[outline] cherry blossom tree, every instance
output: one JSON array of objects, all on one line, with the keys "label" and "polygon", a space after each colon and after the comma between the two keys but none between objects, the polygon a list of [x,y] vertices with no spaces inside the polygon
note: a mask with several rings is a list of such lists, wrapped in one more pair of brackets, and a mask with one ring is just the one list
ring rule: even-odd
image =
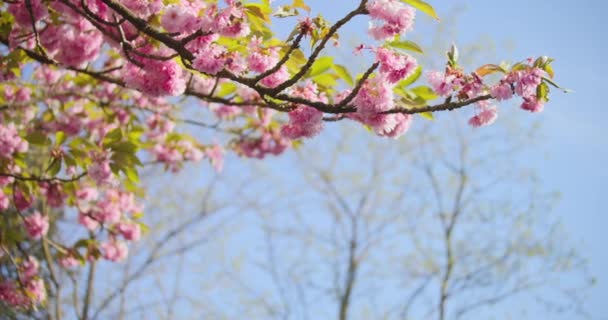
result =
[{"label": "cherry blossom tree", "polygon": [[[530,58],[514,64],[486,64],[474,70],[465,70],[459,65],[458,49],[451,48],[444,70],[423,70],[414,56],[423,49],[403,37],[412,30],[418,11],[439,19],[431,5],[419,0],[369,0],[353,1],[343,18],[331,23],[300,0],[279,7],[266,0],[259,1],[87,0],[3,0],[0,13],[1,71],[0,98],[0,258],[7,262],[0,271],[0,302],[12,308],[31,311],[44,304],[49,291],[58,296],[58,269],[92,265],[101,259],[119,263],[128,257],[129,243],[139,239],[143,230],[141,197],[146,193],[138,175],[145,165],[162,164],[170,172],[178,172],[185,162],[207,159],[216,170],[222,170],[224,152],[233,152],[248,158],[264,158],[297,146],[305,139],[320,135],[327,121],[355,121],[381,137],[398,138],[408,130],[416,114],[428,117],[435,112],[471,107],[477,112],[468,122],[477,128],[495,122],[499,109],[491,103],[517,98],[525,111],[540,112],[548,100],[549,88],[557,86],[549,57]],[[353,77],[349,67],[337,64],[328,52],[328,44],[339,45],[339,31],[359,15],[369,20],[369,41],[350,49],[356,54],[369,56],[369,68]],[[49,237],[57,211],[72,218],[79,226],[72,233],[79,236],[75,242],[56,242]],[[271,23],[285,18],[293,20],[293,32],[284,40],[279,40]],[[187,124],[208,129],[210,136],[204,142],[180,130]],[[52,285],[43,282],[36,259],[45,259]],[[194,117],[191,108],[198,103],[207,111],[200,117]],[[419,84],[424,73],[429,85]]]}]

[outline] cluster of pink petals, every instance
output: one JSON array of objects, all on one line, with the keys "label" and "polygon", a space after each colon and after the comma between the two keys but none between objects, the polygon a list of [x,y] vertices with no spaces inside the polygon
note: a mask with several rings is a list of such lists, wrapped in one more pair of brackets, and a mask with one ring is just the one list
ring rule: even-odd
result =
[{"label": "cluster of pink petals", "polygon": [[220,172],[223,170],[224,162],[224,151],[221,145],[217,144],[213,144],[215,145],[205,148],[204,154],[209,160],[214,169],[218,172]]},{"label": "cluster of pink petals", "polygon": [[99,245],[102,252],[102,255],[104,259],[115,262],[120,262],[126,259],[128,255],[128,248],[125,242],[116,239],[112,239]]},{"label": "cluster of pink petals", "polygon": [[415,17],[415,9],[406,5],[401,0],[373,0],[367,3],[366,7],[371,18],[382,21],[381,24],[370,23],[370,34],[377,40],[384,40],[389,39],[413,29]]},{"label": "cluster of pink petals", "polygon": [[22,273],[22,276],[26,279],[30,279],[34,277],[38,274],[39,270],[39,263],[37,259],[31,256],[28,256],[26,260],[25,260],[20,264],[20,268]]},{"label": "cluster of pink petals", "polygon": [[384,74],[387,80],[391,83],[396,83],[408,77],[413,74],[417,67],[417,61],[412,57],[406,54],[400,54],[392,50],[384,48],[378,48],[376,51],[376,58],[379,63],[380,61],[380,72]]},{"label": "cluster of pink petals", "polygon": [[286,66],[284,65],[282,66],[281,66],[279,70],[261,80],[260,83],[265,86],[270,88],[274,88],[278,86],[289,79],[290,75],[288,70]]},{"label": "cluster of pink petals", "polygon": [[462,79],[453,74],[447,74],[442,72],[436,71],[432,71],[427,73],[427,77],[430,84],[435,92],[441,96],[447,97],[453,93],[456,87],[460,86],[462,82]]},{"label": "cluster of pink petals", "polygon": [[51,56],[58,61],[66,65],[76,67],[81,67],[94,60],[98,57],[103,43],[103,36],[101,32],[95,28],[84,18],[81,18],[75,22],[56,25],[51,24],[47,27],[41,36],[41,42]]},{"label": "cluster of pink petals", "polygon": [[544,102],[539,100],[536,95],[538,86],[542,83],[543,78],[546,72],[539,68],[534,67],[523,69],[525,70],[514,71],[508,74],[497,84],[491,88],[490,92],[493,97],[500,101],[512,98],[515,93],[523,99],[521,106],[521,109],[536,113],[541,112],[544,108]]},{"label": "cluster of pink petals", "polygon": [[23,225],[28,237],[34,240],[38,240],[47,234],[49,227],[49,220],[47,216],[43,216],[39,211],[35,211],[35,212],[28,216],[24,218]]},{"label": "cluster of pink petals", "polygon": [[241,140],[238,144],[238,151],[244,156],[250,158],[262,159],[269,155],[281,155],[291,144],[290,140],[276,132],[269,131],[262,134],[262,136],[258,138],[250,138]]},{"label": "cluster of pink petals", "polygon": [[478,108],[477,114],[469,120],[469,124],[474,127],[480,127],[490,125],[494,123],[497,118],[497,108],[494,106],[483,106]]},{"label": "cluster of pink petals", "polygon": [[178,5],[174,4],[167,6],[161,19],[161,24],[165,30],[171,33],[190,33],[195,31],[202,27],[204,21],[200,18],[199,13],[203,8],[201,5],[202,2],[195,1],[191,2],[186,1],[181,3]]},{"label": "cluster of pink petals", "polygon": [[[143,67],[129,63],[125,71],[125,83],[130,87],[138,90],[146,94],[154,97],[167,96],[176,96],[184,93],[186,86],[186,78],[183,70],[178,63],[172,60],[162,60],[143,58],[138,61]],[[166,50],[153,50],[150,46],[140,50],[147,54],[164,55],[168,54]]]},{"label": "cluster of pink petals", "polygon": [[[321,132],[323,128],[323,113],[320,111],[312,107],[303,105],[299,105],[295,110],[289,112],[289,123],[281,128],[281,134],[290,139],[309,138],[313,137]],[[318,102],[327,102],[327,98],[319,93],[316,85],[312,82],[308,82],[303,86],[292,90],[292,95],[303,98],[309,101]]]},{"label": "cluster of pink petals", "polygon": [[28,151],[28,142],[21,138],[17,129],[14,123],[4,124],[0,123],[0,158],[5,158],[7,159],[12,157],[14,153],[20,153]]},{"label": "cluster of pink petals", "polygon": [[113,189],[106,189],[103,196],[100,200],[98,193],[94,188],[83,188],[81,192],[77,193],[79,212],[78,222],[90,230],[96,230],[101,224],[110,225],[121,222],[126,213],[132,215],[143,210],[142,206],[136,202],[133,194]]},{"label": "cluster of pink petals", "polygon": [[110,155],[107,153],[91,153],[91,159],[93,159],[93,163],[88,167],[88,175],[96,182],[98,186],[110,185],[116,182],[116,178],[113,173],[110,166]]},{"label": "cluster of pink petals", "polygon": [[365,116],[372,115],[390,110],[394,108],[394,100],[393,87],[391,83],[382,77],[375,77],[375,78],[367,80],[361,87],[356,97],[354,98],[353,103],[357,108],[358,113]]},{"label": "cluster of pink petals", "polygon": [[210,75],[214,75],[223,70],[226,64],[227,60],[227,54],[226,49],[218,45],[214,44],[210,44],[200,48],[195,54],[195,58],[193,61],[193,67],[200,71]]},{"label": "cluster of pink petals", "polygon": [[44,302],[46,299],[46,291],[44,281],[38,278],[32,278],[24,281],[22,288],[20,283],[8,279],[0,282],[0,301],[12,307],[28,307]]},{"label": "cluster of pink petals", "polygon": [[58,183],[39,182],[40,192],[42,196],[44,196],[48,205],[53,208],[59,208],[63,206],[67,195],[63,191],[62,184]]},{"label": "cluster of pink petals", "polygon": [[[31,0],[32,16],[27,8],[25,0],[18,0],[10,3],[8,7],[8,12],[12,14],[15,18],[15,22],[20,26],[24,28],[31,28],[32,24],[48,16],[48,11],[46,6],[42,4],[42,0]],[[33,15],[33,21],[31,20]]]},{"label": "cluster of pink petals", "polygon": [[367,80],[361,88],[353,102],[357,109],[357,112],[348,116],[350,118],[366,125],[372,129],[375,133],[381,136],[393,138],[398,138],[409,130],[412,120],[411,115],[406,115],[397,113],[391,114],[383,113],[394,108],[394,103],[393,84],[382,76],[377,77]]},{"label": "cluster of pink petals", "polygon": [[152,149],[151,152],[157,161],[161,162],[167,165],[173,172],[177,172],[181,168],[181,164],[185,161],[190,161],[197,162],[203,159],[204,155],[200,148],[196,146],[191,142],[187,140],[182,140],[178,142],[157,143]]},{"label": "cluster of pink petals", "polygon": [[141,228],[139,224],[133,222],[127,221],[122,221],[124,222],[119,222],[116,226],[116,228],[121,235],[127,240],[130,241],[138,241],[141,237]]},{"label": "cluster of pink petals", "polygon": [[9,196],[2,191],[2,189],[0,189],[0,211],[3,211],[9,208],[10,204],[10,200]]},{"label": "cluster of pink petals", "polygon": [[260,47],[262,39],[254,36],[251,41],[249,45],[250,53],[247,57],[247,63],[250,70],[256,72],[261,73],[265,72],[277,64],[279,60],[279,47],[274,47],[266,49]]},{"label": "cluster of pink petals", "polygon": [[496,100],[501,101],[507,100],[511,99],[513,95],[513,91],[511,86],[512,85],[507,82],[503,80],[500,81],[500,82],[492,87],[490,91],[491,94]]}]

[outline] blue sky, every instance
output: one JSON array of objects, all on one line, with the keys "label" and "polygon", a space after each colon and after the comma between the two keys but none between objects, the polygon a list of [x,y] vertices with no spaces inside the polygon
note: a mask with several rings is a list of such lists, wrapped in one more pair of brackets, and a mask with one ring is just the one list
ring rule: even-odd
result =
[{"label": "blue sky", "polygon": [[[591,292],[588,308],[594,319],[608,319],[608,309],[604,304],[608,295],[608,251],[605,246],[608,242],[606,207],[608,172],[606,165],[608,161],[608,127],[603,123],[607,113],[604,103],[603,77],[608,73],[605,59],[608,55],[605,38],[607,26],[601,14],[608,9],[608,3],[604,1],[587,1],[574,3],[569,1],[486,1],[470,0],[465,2],[468,8],[462,15],[460,31],[465,35],[473,37],[479,34],[488,34],[497,39],[512,39],[517,46],[513,53],[516,57],[537,54],[548,55],[556,59],[555,65],[560,83],[576,92],[569,94],[553,93],[552,100],[544,112],[539,116],[543,126],[541,148],[547,154],[533,153],[528,157],[538,170],[545,185],[562,193],[562,198],[555,211],[563,219],[572,241],[580,241],[580,252],[590,259],[591,273],[598,278],[598,282]],[[442,11],[444,6],[439,5],[438,10]]]}]

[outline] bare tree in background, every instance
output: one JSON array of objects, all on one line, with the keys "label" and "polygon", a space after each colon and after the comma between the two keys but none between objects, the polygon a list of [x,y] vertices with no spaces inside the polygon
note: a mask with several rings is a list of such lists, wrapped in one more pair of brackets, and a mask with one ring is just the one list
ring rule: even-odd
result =
[{"label": "bare tree in background", "polygon": [[[529,135],[503,132],[522,128],[498,129],[480,134],[472,129],[455,127],[446,132],[433,132],[426,128],[415,134],[425,141],[403,141],[400,148],[388,147],[383,141],[367,140],[359,133],[346,140],[343,132],[335,144],[317,145],[303,148],[298,159],[303,177],[274,187],[290,197],[276,196],[259,207],[259,222],[264,233],[263,253],[258,250],[250,258],[265,276],[246,273],[237,278],[241,286],[251,288],[256,281],[264,284],[251,291],[252,297],[263,297],[262,302],[251,306],[255,319],[456,319],[484,318],[507,319],[527,314],[531,317],[548,312],[567,312],[584,318],[583,293],[590,280],[586,273],[586,263],[569,244],[550,208],[556,195],[546,191],[521,159],[529,144]],[[310,163],[311,152],[318,152],[317,160]]]}]

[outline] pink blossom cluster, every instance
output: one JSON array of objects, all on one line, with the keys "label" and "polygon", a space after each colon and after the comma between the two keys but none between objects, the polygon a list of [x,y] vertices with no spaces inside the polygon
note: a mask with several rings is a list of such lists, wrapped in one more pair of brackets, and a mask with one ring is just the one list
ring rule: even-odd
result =
[{"label": "pink blossom cluster", "polygon": [[[182,67],[176,62],[172,60],[161,60],[150,58],[132,58],[140,63],[140,66],[130,62],[125,70],[125,79],[127,86],[138,90],[148,95],[155,97],[166,96],[176,96],[182,94],[186,89],[186,78]],[[157,50],[147,46],[139,50],[145,54],[161,56],[170,54],[168,50]]]},{"label": "pink blossom cluster", "polygon": [[[498,101],[503,101],[511,99],[516,95],[521,97],[523,101],[521,105],[522,109],[533,112],[538,112],[543,111],[544,101],[537,97],[537,90],[546,75],[545,71],[538,67],[522,65],[519,69],[507,72],[503,78],[497,83],[490,86],[484,83],[483,79],[475,72],[466,76],[459,68],[448,67],[445,72],[432,71],[427,74],[428,80],[434,91],[441,96],[449,97],[455,94],[459,100],[464,100],[476,98],[484,94],[488,94]],[[478,103],[476,114],[469,121],[470,125],[476,127],[485,126],[494,123],[497,117],[497,108],[489,105],[488,100],[483,100]]]},{"label": "pink blossom cluster", "polygon": [[[323,113],[320,111],[312,107],[304,105],[298,105],[293,111],[289,112],[289,123],[285,125],[281,128],[281,134],[290,139],[309,138],[313,137],[321,132],[323,128]],[[326,96],[318,91],[317,87],[314,83],[309,81],[302,86],[292,90],[292,95],[303,98],[313,102],[327,102],[328,100]]]},{"label": "pink blossom cluster", "polygon": [[10,3],[8,7],[8,11],[15,17],[15,22],[21,27],[27,28],[31,28],[32,24],[37,22],[42,19],[46,18],[48,15],[48,10],[46,6],[42,3],[42,0],[31,0],[32,16],[27,8],[25,0],[19,0]]},{"label": "pink blossom cluster", "polygon": [[236,150],[242,155],[249,158],[253,158],[262,159],[269,155],[280,155],[291,146],[290,140],[282,136],[278,130],[268,129],[258,138],[244,138],[237,142]]},{"label": "pink blossom cluster", "polygon": [[20,307],[25,308],[42,303],[46,300],[46,291],[44,281],[39,278],[31,278],[24,281],[23,286],[17,281],[7,279],[0,282],[0,301],[12,307]]},{"label": "pink blossom cluster", "polygon": [[0,281],[0,301],[10,306],[17,307],[28,307],[42,303],[46,300],[46,291],[44,281],[38,276],[39,272],[39,263],[37,259],[29,255],[17,264],[19,275],[17,281],[7,279]]},{"label": "pink blossom cluster", "polygon": [[23,224],[27,234],[30,238],[34,240],[38,240],[47,234],[49,227],[49,221],[48,216],[43,216],[39,211],[35,211],[35,212],[28,216],[24,218]]},{"label": "pink blossom cluster", "polygon": [[366,7],[371,18],[382,22],[380,24],[370,23],[370,34],[377,40],[386,40],[402,34],[413,29],[415,17],[415,9],[406,5],[401,0],[372,0],[367,3]]},{"label": "pink blossom cluster", "polygon": [[22,153],[28,151],[28,142],[21,138],[15,124],[11,122],[7,124],[0,123],[0,158],[10,159],[15,153]]},{"label": "pink blossom cluster", "polygon": [[394,103],[393,84],[382,76],[378,76],[365,82],[354,99],[353,104],[357,109],[356,113],[349,115],[351,119],[358,121],[371,128],[377,135],[393,138],[397,138],[404,134],[408,130],[411,125],[412,119],[411,115],[406,115],[398,113],[386,114],[384,113],[394,108]]},{"label": "pink blossom cluster", "polygon": [[380,72],[385,76],[387,81],[391,83],[396,83],[408,77],[414,73],[417,67],[417,61],[412,57],[406,54],[400,54],[392,50],[384,48],[378,48],[376,51],[376,58],[379,63],[380,61]]}]

